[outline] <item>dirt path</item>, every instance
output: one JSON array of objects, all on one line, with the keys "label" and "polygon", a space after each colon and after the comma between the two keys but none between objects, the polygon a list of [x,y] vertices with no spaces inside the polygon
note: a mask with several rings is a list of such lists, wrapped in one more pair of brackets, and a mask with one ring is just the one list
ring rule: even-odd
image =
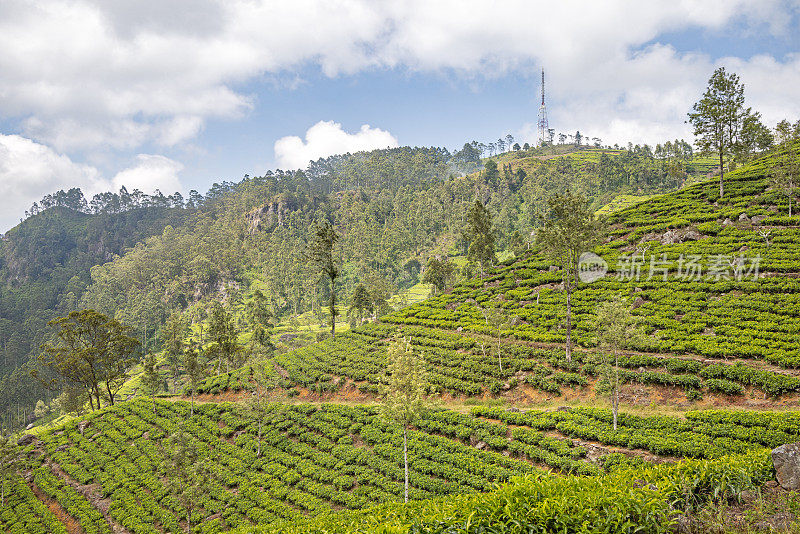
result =
[{"label": "dirt path", "polygon": [[85,534],[85,532],[77,520],[73,517],[55,500],[43,492],[35,483],[31,482],[29,486],[36,497],[47,506],[47,507],[64,526],[68,534]]}]

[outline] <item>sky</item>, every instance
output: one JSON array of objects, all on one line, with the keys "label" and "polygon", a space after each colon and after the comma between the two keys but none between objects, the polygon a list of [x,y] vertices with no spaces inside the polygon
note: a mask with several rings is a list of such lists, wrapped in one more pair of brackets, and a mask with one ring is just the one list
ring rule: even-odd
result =
[{"label": "sky", "polygon": [[693,139],[685,117],[717,66],[739,74],[747,101],[771,128],[781,119],[800,120],[800,0],[626,0],[586,1],[360,0],[75,0],[63,1],[0,0],[0,201],[0,233],[16,225],[33,202],[58,189],[81,187],[87,196],[125,186],[164,193],[206,191],[214,182],[264,174],[267,170],[304,168],[310,160],[338,153],[406,145],[458,148],[472,139],[487,143],[509,133],[520,141],[535,141],[541,69],[545,68],[549,125],[557,131],[599,137],[604,144],[653,144],[676,138]]}]

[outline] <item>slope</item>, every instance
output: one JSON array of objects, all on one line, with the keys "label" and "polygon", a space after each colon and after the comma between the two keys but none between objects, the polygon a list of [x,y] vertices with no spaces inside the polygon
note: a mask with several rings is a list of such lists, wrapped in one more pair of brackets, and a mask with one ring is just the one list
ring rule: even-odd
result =
[{"label": "slope", "polygon": [[84,213],[58,205],[35,214],[7,232],[0,241],[0,377],[0,413],[21,405],[28,411],[44,395],[27,376],[27,370],[21,368],[49,334],[46,324],[53,317],[64,315],[76,307],[90,281],[90,271],[93,266],[109,261],[142,240],[162,232],[168,225],[181,226],[189,211],[177,208],[151,207],[134,208],[120,213]]},{"label": "slope", "polygon": [[[720,199],[709,181],[646,201],[611,216],[609,239],[594,251],[608,262],[608,273],[596,282],[580,284],[573,295],[574,333],[580,349],[571,363],[564,358],[564,292],[560,290],[561,276],[534,250],[527,258],[502,265],[485,278],[474,278],[441,295],[384,316],[379,324],[370,324],[328,341],[275,357],[274,365],[285,386],[301,396],[357,389],[367,398],[376,391],[381,374],[383,349],[391,337],[407,337],[424,354],[439,392],[456,396],[495,395],[520,401],[533,401],[565,394],[569,398],[583,398],[603,391],[602,369],[607,357],[594,349],[593,316],[597,303],[617,293],[630,298],[649,336],[621,359],[624,398],[635,403],[665,402],[680,403],[705,397],[705,403],[775,406],[795,401],[800,385],[798,347],[800,324],[798,309],[800,265],[798,217],[787,218],[786,198],[769,186],[774,153],[730,174],[728,196]],[[229,380],[235,387],[246,387],[247,369],[208,380],[203,391],[222,391]],[[488,315],[496,310],[503,319],[501,327],[490,323]]]},{"label": "slope", "polygon": [[[517,493],[517,505],[503,507],[506,513],[521,513],[530,506],[561,522],[542,521],[546,532],[563,531],[563,525],[614,512],[605,527],[614,532],[623,516],[633,517],[646,532],[661,532],[676,511],[668,506],[678,501],[678,510],[698,506],[715,495],[734,498],[774,476],[764,448],[799,439],[797,414],[699,411],[686,413],[687,418],[623,416],[621,432],[610,432],[608,411],[588,409],[520,413],[501,410],[475,410],[471,415],[441,409],[431,412],[410,432],[409,449],[411,496],[423,500],[406,507],[388,506],[353,515],[330,515],[333,511],[360,510],[379,503],[396,503],[402,498],[403,462],[400,448],[401,428],[378,417],[375,408],[334,404],[273,404],[264,422],[261,457],[256,454],[257,425],[238,405],[227,403],[196,405],[193,416],[188,403],[138,400],[121,403],[41,434],[25,447],[27,480],[17,479],[15,498],[0,508],[0,524],[9,532],[64,532],[41,503],[50,499],[62,506],[64,521],[80,525],[82,533],[177,533],[185,530],[187,510],[171,490],[173,480],[181,476],[164,462],[171,450],[166,437],[178,434],[212,464],[210,477],[204,482],[192,516],[193,532],[223,532],[237,527],[249,533],[255,524],[276,532],[369,532],[409,523],[438,520],[464,524],[458,507],[466,503],[491,503],[499,493],[477,495],[517,476],[526,476],[500,492]],[[651,468],[641,457],[653,460],[691,457],[697,461]],[[567,438],[577,429],[584,434],[579,440]],[[492,521],[492,517],[477,515],[475,523]],[[55,527],[31,528],[42,523],[53,523]],[[581,501],[580,510],[564,503]],[[560,476],[548,474],[548,467],[562,472]],[[594,439],[611,445],[602,448]]]}]

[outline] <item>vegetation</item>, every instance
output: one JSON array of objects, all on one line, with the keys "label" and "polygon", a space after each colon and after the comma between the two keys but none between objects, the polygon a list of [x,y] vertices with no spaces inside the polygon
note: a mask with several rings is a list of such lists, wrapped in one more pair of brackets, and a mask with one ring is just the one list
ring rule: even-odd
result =
[{"label": "vegetation", "polygon": [[574,285],[578,279],[578,267],[581,254],[588,252],[599,240],[601,233],[601,223],[595,219],[593,212],[589,208],[589,202],[583,197],[568,192],[564,195],[555,195],[549,200],[550,210],[542,226],[536,231],[537,242],[562,273],[562,283],[566,292],[566,357],[569,362],[572,357],[572,318],[571,297]]},{"label": "vegetation", "polygon": [[47,344],[42,347],[44,353],[38,358],[43,371],[34,370],[34,375],[43,381],[48,388],[61,391],[66,387],[78,387],[85,391],[93,408],[95,399],[97,409],[101,408],[101,395],[105,395],[108,402],[113,406],[116,392],[122,384],[128,370],[134,363],[139,342],[128,335],[129,329],[121,323],[93,310],[71,311],[68,316],[50,321],[49,325],[59,327],[56,336],[57,344]]},{"label": "vegetation", "polygon": [[426,412],[426,404],[425,393],[428,386],[425,375],[424,360],[415,354],[408,341],[396,340],[388,347],[385,386],[381,391],[382,397],[382,416],[401,425],[403,432],[404,490],[404,501],[408,503],[409,474],[408,463],[408,429]]},{"label": "vegetation", "polygon": [[[60,210],[84,221],[146,209],[176,210],[182,223],[166,225],[118,256],[81,264],[86,283],[61,305],[78,310],[51,321],[57,308],[42,302],[37,319],[51,320],[33,376],[61,393],[57,399],[2,393],[5,408],[28,406],[37,423],[29,436],[0,441],[0,530],[12,532],[160,533],[277,532],[475,533],[480,532],[666,532],[685,527],[710,510],[746,500],[774,475],[767,449],[800,440],[800,414],[777,410],[800,393],[799,335],[800,226],[793,210],[800,128],[781,122],[775,138],[745,104],[739,79],[720,69],[690,116],[706,157],[695,157],[689,144],[679,139],[652,147],[607,147],[579,132],[542,147],[519,146],[510,135],[484,146],[473,142],[456,151],[407,147],[319,159],[303,171],[275,172],[213,187],[205,197],[102,195],[87,203],[78,189],[50,195],[2,245],[1,292],[32,285],[36,276],[7,278],[24,270],[15,233]],[[8,333],[18,337],[24,322],[18,316],[0,326],[0,349],[15,356],[0,387],[30,371]],[[599,219],[595,210],[619,198],[625,206]],[[756,402],[768,411],[740,411],[727,406]],[[602,268],[584,277],[587,258]],[[31,419],[23,412],[12,421],[19,428]],[[712,177],[719,157],[720,184]]]}]

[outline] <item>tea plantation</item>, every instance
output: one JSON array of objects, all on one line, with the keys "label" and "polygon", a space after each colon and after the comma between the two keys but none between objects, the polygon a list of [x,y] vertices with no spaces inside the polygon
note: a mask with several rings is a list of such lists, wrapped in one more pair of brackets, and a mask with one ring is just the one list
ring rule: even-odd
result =
[{"label": "tea plantation", "polygon": [[[199,385],[200,401],[135,398],[46,430],[18,451],[23,462],[20,475],[10,478],[0,510],[0,531],[18,533],[153,534],[191,532],[385,533],[672,532],[680,518],[707,505],[734,505],[775,476],[768,449],[800,440],[800,234],[800,217],[788,217],[787,199],[769,186],[774,154],[726,175],[726,196],[719,199],[716,181],[698,183],[611,214],[606,240],[593,251],[607,263],[607,272],[597,280],[578,283],[572,297],[574,354],[565,358],[565,297],[561,275],[534,246],[526,255],[440,294],[330,339],[271,358],[271,402],[259,423],[244,402],[222,402],[217,394],[232,392],[247,400],[254,386],[249,366],[209,378]],[[429,394],[442,402],[414,423],[407,435],[411,502],[404,504],[403,427],[387,420],[371,402],[377,398],[385,372],[387,345],[403,337],[426,363]],[[652,412],[622,408],[616,429],[606,404],[609,354],[597,348],[594,323],[596,305],[615,295],[627,297],[646,334],[619,356],[621,391],[645,397]],[[190,504],[179,496],[180,478],[170,466],[168,442],[178,436],[209,469],[192,482],[197,492]]]}]

